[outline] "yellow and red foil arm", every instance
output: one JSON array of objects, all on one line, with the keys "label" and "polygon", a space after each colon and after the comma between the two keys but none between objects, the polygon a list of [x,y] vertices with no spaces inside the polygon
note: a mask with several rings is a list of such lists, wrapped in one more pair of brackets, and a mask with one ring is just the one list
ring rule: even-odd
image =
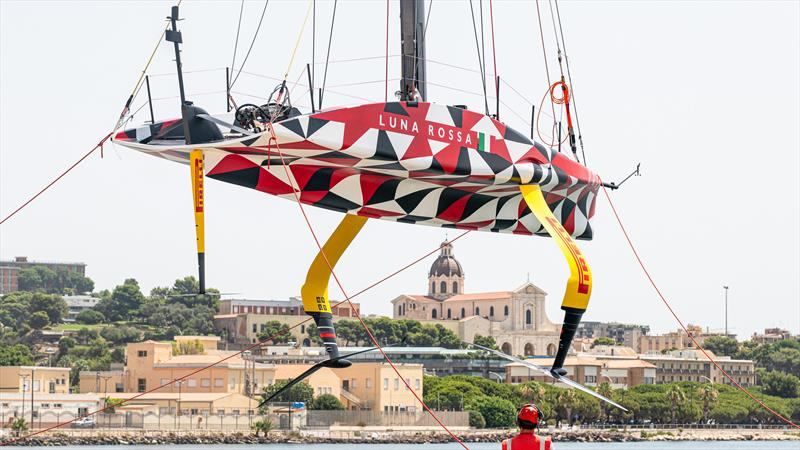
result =
[{"label": "yellow and red foil arm", "polygon": [[[332,269],[367,221],[366,217],[347,214],[343,219],[326,242],[311,264],[304,284],[301,290],[301,295],[305,312],[314,319],[319,331],[319,335],[330,358],[337,358],[339,355],[328,292],[328,286]],[[339,360],[343,367],[350,366],[349,362],[345,360]]]},{"label": "yellow and red foil arm", "polygon": [[591,270],[584,256],[570,234],[553,215],[538,185],[525,185],[519,187],[525,201],[540,222],[559,246],[570,268],[570,273],[561,307],[565,312],[564,322],[562,327],[558,349],[552,370],[561,376],[567,372],[563,369],[563,364],[582,316],[586,309],[591,295],[592,283]]},{"label": "yellow and red foil arm", "polygon": [[199,289],[200,294],[205,294],[205,274],[204,255],[205,251],[204,242],[204,156],[202,150],[192,150],[190,153],[190,162],[194,212],[196,229],[196,239],[198,259]]}]

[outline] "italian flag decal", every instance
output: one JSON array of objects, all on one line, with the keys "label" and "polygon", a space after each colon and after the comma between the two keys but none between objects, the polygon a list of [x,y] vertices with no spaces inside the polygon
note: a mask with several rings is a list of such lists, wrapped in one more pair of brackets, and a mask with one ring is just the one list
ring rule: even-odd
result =
[{"label": "italian flag decal", "polygon": [[487,137],[485,133],[478,132],[478,139],[477,150],[486,152],[490,151],[491,136]]}]

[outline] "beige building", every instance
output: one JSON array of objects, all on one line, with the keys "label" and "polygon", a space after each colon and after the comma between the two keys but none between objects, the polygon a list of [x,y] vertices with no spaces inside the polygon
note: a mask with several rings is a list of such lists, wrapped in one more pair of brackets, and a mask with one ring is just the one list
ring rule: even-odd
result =
[{"label": "beige building", "polygon": [[[169,383],[176,378],[188,377],[143,396],[124,406],[127,410],[158,411],[166,415],[174,411],[180,398],[181,410],[213,411],[216,415],[220,409],[230,410],[231,415],[235,410],[245,414],[244,403],[251,404],[249,392],[258,392],[279,380],[293,379],[308,369],[311,364],[262,364],[228,351],[217,350],[218,337],[178,336],[176,342],[201,342],[204,354],[178,355],[173,354],[174,343],[149,341],[126,345],[126,366],[122,371],[80,372],[80,389],[82,393],[94,393],[115,398],[128,398]],[[350,409],[361,409],[403,411],[415,411],[416,403],[412,393],[408,391],[389,365],[382,362],[358,362],[345,369],[322,368],[307,379],[315,395],[329,394],[338,398]],[[421,364],[395,364],[402,376],[421,397],[422,391],[423,368]],[[229,358],[212,367],[198,371],[224,358]],[[68,374],[69,369],[60,369]]]},{"label": "beige building", "polygon": [[41,393],[56,394],[64,394],[69,393],[69,384],[70,368],[58,367],[28,366],[0,366],[0,395],[7,393],[20,393],[24,392],[37,394]]},{"label": "beige building", "polygon": [[[647,354],[641,355],[642,359],[657,366],[657,384],[684,381],[707,382],[731,384],[728,378],[698,350],[688,350],[672,351],[665,355],[659,354]],[[755,366],[752,360],[735,360],[728,357],[715,356],[711,351],[706,352],[738,383],[744,387],[754,386],[755,382]]]},{"label": "beige building", "polygon": [[[568,377],[581,384],[588,386],[596,386],[607,381],[613,388],[626,388],[644,384],[654,384],[656,377],[656,365],[643,360],[626,358],[604,359],[589,355],[567,357],[564,364]],[[520,363],[511,363],[506,366],[506,383],[520,383],[529,381],[552,382],[552,378],[535,371]],[[551,367],[553,359],[537,359],[532,362],[543,367]]]},{"label": "beige building", "polygon": [[[143,392],[168,383],[172,380],[189,375],[188,378],[161,388],[159,392],[210,393],[234,393],[247,394],[251,388],[257,390],[275,381],[275,366],[270,364],[262,364],[243,359],[241,355],[233,356],[206,370],[190,375],[197,370],[213,364],[234,353],[217,350],[218,337],[181,336],[176,338],[177,342],[198,340],[204,347],[204,354],[173,355],[173,344],[169,342],[146,341],[127,345],[125,350],[126,366],[123,371],[112,372],[103,374],[112,378],[117,393],[116,384],[121,381],[123,387],[122,392]],[[97,372],[80,372],[80,392],[95,392],[99,386]]]},{"label": "beige building", "polygon": [[137,397],[138,393],[127,393],[115,394],[113,397],[125,400],[132,399],[121,407],[115,408],[121,411],[137,411],[145,413],[174,414],[179,410],[181,415],[225,415],[229,414],[238,415],[255,414],[258,406],[258,401],[238,393],[228,393],[224,392],[212,393],[202,393],[196,392],[192,393],[162,392],[157,391]]},{"label": "beige building", "polygon": [[794,338],[789,330],[778,328],[766,328],[763,334],[754,333],[751,338],[752,341],[757,343],[766,344],[774,343],[779,341]]},{"label": "beige building", "polygon": [[427,323],[440,324],[450,329],[463,340],[471,342],[477,334],[493,337],[503,352],[516,355],[555,355],[561,326],[550,321],[545,310],[546,292],[529,282],[511,291],[507,291],[467,294],[465,290],[465,275],[461,265],[454,256],[452,243],[446,242],[441,245],[441,253],[429,269],[427,285],[428,295],[400,295],[392,301],[394,319],[412,319]]},{"label": "beige building", "polygon": [[[648,353],[695,348],[694,343],[687,333],[681,327],[675,331],[659,335],[648,335],[640,336],[638,342],[639,344],[636,350],[640,353]],[[727,336],[720,332],[703,331],[702,327],[697,325],[689,324],[687,328],[699,345],[703,345],[705,340],[711,337],[720,336]],[[735,338],[736,334],[728,334],[727,337]]]},{"label": "beige building", "polygon": [[7,424],[11,418],[24,417],[29,423],[31,416],[31,406],[33,406],[33,417],[35,422],[49,425],[82,416],[94,411],[98,411],[103,403],[101,397],[95,394],[43,393],[34,393],[33,400],[30,393],[5,393],[0,393],[0,423]]}]

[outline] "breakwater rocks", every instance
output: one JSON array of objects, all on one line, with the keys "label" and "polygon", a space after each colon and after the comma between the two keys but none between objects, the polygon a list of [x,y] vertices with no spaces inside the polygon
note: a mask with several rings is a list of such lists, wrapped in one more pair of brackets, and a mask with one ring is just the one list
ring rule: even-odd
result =
[{"label": "breakwater rocks", "polygon": [[[108,433],[99,432],[91,435],[73,435],[65,433],[56,433],[31,437],[14,442],[10,445],[23,446],[73,446],[96,445],[157,445],[180,444],[193,445],[293,443],[304,444],[326,443],[330,444],[341,443],[357,444],[361,443],[412,444],[441,443],[452,442],[452,438],[444,433],[413,433],[355,433],[346,438],[340,438],[306,435],[296,433],[272,432],[265,436],[242,433],[176,433],[164,432]],[[751,430],[685,430],[663,431],[653,433],[633,431],[625,432],[597,430],[564,431],[560,430],[550,434],[555,442],[615,442],[648,441],[733,441],[756,440],[800,440],[800,434],[785,433],[780,431],[766,432]],[[509,432],[476,432],[472,433],[459,433],[459,439],[465,442],[490,442],[499,443],[513,434]]]}]

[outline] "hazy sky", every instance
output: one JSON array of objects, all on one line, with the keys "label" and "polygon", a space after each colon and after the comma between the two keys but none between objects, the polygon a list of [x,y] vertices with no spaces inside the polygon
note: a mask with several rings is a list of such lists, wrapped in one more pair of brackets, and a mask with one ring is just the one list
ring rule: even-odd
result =
[{"label": "hazy sky", "polygon": [[[612,196],[656,281],[685,321],[717,329],[723,328],[723,284],[730,285],[729,327],[741,337],[773,325],[800,331],[800,131],[800,2],[575,2],[561,1],[560,7],[589,166],[607,180],[619,179],[641,161],[642,173]],[[89,149],[110,130],[153,47],[172,2],[1,2],[0,10],[0,215],[5,216]],[[25,255],[33,259],[84,261],[98,289],[109,288],[132,276],[147,290],[196,271],[189,168],[107,144],[104,159],[95,154],[33,204],[0,227],[0,258]],[[316,250],[295,203],[210,179],[206,186],[207,284],[251,298],[284,298],[297,294]],[[580,244],[593,268],[595,285],[586,320],[644,323],[661,332],[678,327],[643,277],[601,195],[594,220],[595,240]],[[548,314],[561,322],[560,302],[568,270],[554,242],[548,239],[472,232],[454,246],[465,271],[467,292],[510,290],[529,279],[549,292]],[[359,62],[330,64],[326,106],[359,103],[357,97],[384,100],[385,3],[341,1],[337,10],[331,60],[373,57]],[[525,97],[502,85],[501,119],[525,134],[529,131],[530,103],[538,104],[547,87],[535,3],[496,1],[494,7],[498,74]],[[186,74],[188,98],[213,113],[224,109],[224,67],[231,65],[240,2],[187,1],[181,6],[184,66]],[[469,7],[466,2],[434,1],[428,31],[430,100],[484,109]],[[447,232],[442,229],[371,220],[336,268],[348,292],[355,292],[439,245]],[[272,1],[245,71],[281,79],[305,15],[307,2]],[[401,293],[424,293],[431,258],[356,299],[367,313],[391,314],[390,300]],[[234,89],[238,102],[267,96],[277,82],[243,73]],[[324,61],[333,2],[317,1],[316,61]],[[254,32],[263,2],[246,2],[236,65],[240,64]],[[310,19],[288,79],[293,82],[312,58],[312,29]],[[326,236],[341,218],[337,213],[308,208],[319,235]],[[156,75],[174,71],[171,45],[161,44],[149,73]],[[178,95],[174,76],[151,78],[154,98]],[[399,5],[391,2],[389,55],[399,54]],[[553,69],[555,49],[547,2],[541,3],[548,56]],[[158,120],[175,117],[179,101],[173,98],[153,102]],[[485,1],[487,66],[492,70],[488,7]],[[389,78],[399,77],[399,58],[389,57]],[[302,85],[293,94],[296,104],[309,105]],[[133,122],[149,120],[146,106]],[[140,107],[146,97],[144,90],[133,106]],[[318,64],[317,85],[321,83],[323,66]]]}]

